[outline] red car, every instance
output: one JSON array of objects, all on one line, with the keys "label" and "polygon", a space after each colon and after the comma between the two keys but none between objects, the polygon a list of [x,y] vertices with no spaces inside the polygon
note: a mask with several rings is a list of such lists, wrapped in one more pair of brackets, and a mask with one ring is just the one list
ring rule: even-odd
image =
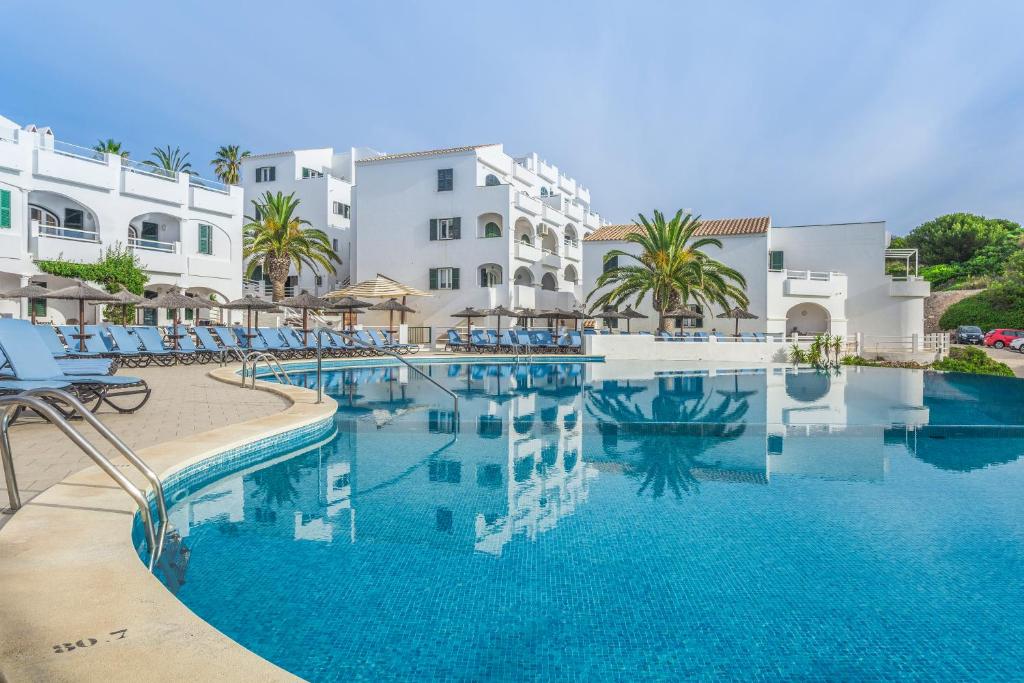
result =
[{"label": "red car", "polygon": [[1000,349],[1010,345],[1012,341],[1020,337],[1024,337],[1024,330],[1006,329],[994,329],[987,334],[984,339],[984,345],[991,346]]}]

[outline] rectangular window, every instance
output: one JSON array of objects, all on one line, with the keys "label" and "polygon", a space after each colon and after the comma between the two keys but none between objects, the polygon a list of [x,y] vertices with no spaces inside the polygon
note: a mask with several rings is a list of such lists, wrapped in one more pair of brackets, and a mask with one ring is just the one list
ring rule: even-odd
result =
[{"label": "rectangular window", "polygon": [[318,178],[323,178],[323,173],[307,167],[302,167],[302,179]]},{"label": "rectangular window", "polygon": [[272,166],[268,166],[264,167],[257,167],[255,173],[255,182],[259,183],[262,182],[272,182],[276,180],[276,167]]},{"label": "rectangular window", "polygon": [[614,256],[605,260],[603,266],[603,272],[608,272],[618,267],[618,256]]},{"label": "rectangular window", "polygon": [[[29,302],[29,309],[30,315],[34,315],[37,317],[43,317],[47,315],[47,299],[43,298],[38,299],[31,299]],[[45,282],[39,282],[37,283],[32,283],[44,288],[48,287]]]},{"label": "rectangular window", "polygon": [[8,190],[0,190],[0,229],[7,229],[11,228],[11,192]]},{"label": "rectangular window", "polygon": [[186,308],[184,311],[184,321],[192,321],[194,318],[194,309]]},{"label": "rectangular window", "polygon": [[333,238],[332,241],[332,248],[335,253],[337,253],[339,248],[339,243],[337,238]]},{"label": "rectangular window", "polygon": [[461,239],[461,218],[455,217],[453,218],[431,219],[429,225],[429,237],[431,241],[442,240]]},{"label": "rectangular window", "polygon": [[775,271],[784,270],[784,251],[769,251],[769,270]]},{"label": "rectangular window", "polygon": [[198,252],[201,254],[212,255],[213,251],[212,244],[212,226],[205,224],[198,224]]},{"label": "rectangular window", "polygon": [[[700,318],[685,318],[681,319],[682,323],[682,327],[701,328],[704,326],[704,321],[702,317]],[[703,313],[701,305],[695,304],[690,304],[689,307],[699,313]]]},{"label": "rectangular window", "polygon": [[69,208],[65,208],[64,213],[64,219],[65,227],[70,228],[84,228],[84,212],[81,210]]},{"label": "rectangular window", "polygon": [[453,169],[449,168],[447,169],[438,169],[437,174],[437,191],[453,191]]},{"label": "rectangular window", "polygon": [[315,278],[315,286],[320,288],[323,284],[323,279],[321,275],[316,275]]},{"label": "rectangular window", "polygon": [[333,214],[348,218],[350,217],[350,205],[341,202],[335,201],[333,203]]},{"label": "rectangular window", "polygon": [[430,289],[434,290],[445,289],[459,289],[459,268],[443,267],[445,268],[436,268],[430,269],[429,273]]}]

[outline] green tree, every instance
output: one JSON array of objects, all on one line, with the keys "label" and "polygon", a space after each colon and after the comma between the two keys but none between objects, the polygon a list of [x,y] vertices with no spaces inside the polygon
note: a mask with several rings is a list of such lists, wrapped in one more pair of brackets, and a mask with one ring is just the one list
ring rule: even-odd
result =
[{"label": "green tree", "polygon": [[189,153],[182,153],[179,147],[171,148],[169,145],[165,148],[154,148],[150,155],[155,159],[145,161],[144,163],[156,169],[163,171],[167,174],[188,173],[192,173],[191,161],[188,161]]},{"label": "green tree", "polygon": [[727,310],[735,305],[745,308],[750,302],[745,292],[746,282],[742,274],[707,255],[704,250],[709,247],[723,248],[721,241],[712,237],[694,237],[701,219],[679,210],[670,221],[659,211],[655,211],[653,221],[640,214],[636,223],[639,230],[626,236],[624,240],[640,247],[639,256],[617,249],[606,253],[605,264],[615,259],[620,264],[603,272],[598,278],[594,290],[588,294],[587,301],[596,296],[590,311],[618,305],[631,298],[637,306],[649,293],[659,316],[659,327],[665,328],[665,312],[681,304],[698,304],[706,309],[712,304]]},{"label": "green tree", "polygon": [[230,185],[237,185],[240,181],[241,161],[251,155],[248,150],[240,151],[239,145],[226,145],[219,148],[214,159],[210,161],[216,175],[223,183]]},{"label": "green tree", "polygon": [[[71,279],[79,279],[102,284],[109,293],[116,293],[121,285],[130,292],[141,295],[148,280],[140,260],[134,251],[118,241],[106,249],[102,259],[95,263],[81,263],[59,260],[42,260],[35,262],[38,269],[45,273]],[[113,305],[104,307],[104,318],[118,324],[129,324],[134,321],[135,307],[128,305]]]},{"label": "green tree", "polygon": [[938,217],[915,228],[901,241],[908,247],[918,249],[921,263],[928,265],[952,263],[963,263],[971,260],[978,252],[987,247],[994,247],[1006,242],[1008,236],[1016,235],[1019,240],[1020,225],[1004,219],[991,219],[967,213],[955,213]]},{"label": "green tree", "polygon": [[304,265],[317,269],[322,268],[330,274],[336,273],[335,264],[341,262],[333,250],[329,238],[322,230],[304,227],[310,223],[295,214],[300,201],[294,198],[294,194],[272,193],[268,191],[253,202],[256,217],[246,217],[243,242],[243,257],[247,260],[246,277],[251,277],[257,268],[262,266],[273,287],[273,299],[277,301],[284,297],[285,283],[292,265],[300,273]]},{"label": "green tree", "polygon": [[129,156],[129,152],[123,148],[122,143],[111,138],[104,140],[100,139],[93,148],[95,151],[108,154],[119,156],[123,159],[127,159]]}]

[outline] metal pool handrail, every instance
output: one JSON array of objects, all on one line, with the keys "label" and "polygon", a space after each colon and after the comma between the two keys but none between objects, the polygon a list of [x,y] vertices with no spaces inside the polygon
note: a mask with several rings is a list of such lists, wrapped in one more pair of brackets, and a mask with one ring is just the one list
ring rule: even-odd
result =
[{"label": "metal pool handrail", "polygon": [[[34,390],[22,394],[0,397],[0,455],[3,463],[11,508],[16,511],[22,506],[14,469],[12,453],[8,432],[14,412],[19,408],[29,408],[58,428],[126,492],[137,505],[143,522],[147,544],[150,550],[149,570],[153,571],[162,549],[167,527],[166,507],[161,483],[153,471],[125,444],[94,416],[74,397],[66,392],[58,390]],[[153,486],[161,522],[160,533],[156,532],[149,504],[144,493],[71,424],[61,412],[40,397],[44,395],[52,397],[71,407],[73,411],[81,416],[119,451],[141,472]]]},{"label": "metal pool handrail", "polygon": [[314,337],[316,341],[316,351],[317,367],[316,371],[317,393],[317,403],[321,403],[323,394],[322,385],[322,334],[328,331],[362,347],[393,357],[447,394],[453,399],[454,412],[457,416],[459,412],[459,399],[456,394],[410,363],[398,354],[387,349],[368,344],[352,336],[342,332],[321,327],[314,329]]},{"label": "metal pool handrail", "polygon": [[292,385],[291,377],[276,357],[269,353],[261,351],[252,351],[245,356],[243,360],[241,379],[241,385],[244,389],[247,374],[246,370],[250,361],[252,362],[252,388],[255,388],[257,364],[262,360],[272,372],[276,380],[283,384]]}]

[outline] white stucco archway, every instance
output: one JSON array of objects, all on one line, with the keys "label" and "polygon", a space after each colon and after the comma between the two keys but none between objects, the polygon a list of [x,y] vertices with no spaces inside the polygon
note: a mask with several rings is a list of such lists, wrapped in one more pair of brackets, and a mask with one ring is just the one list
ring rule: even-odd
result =
[{"label": "white stucco archway", "polygon": [[513,285],[532,286],[534,283],[534,276],[531,270],[528,267],[522,266],[517,268],[514,274]]},{"label": "white stucco archway", "polygon": [[519,217],[514,224],[515,236],[516,242],[524,242],[530,244],[535,244],[535,238],[536,236],[534,227],[530,221],[524,217]]},{"label": "white stucco archway", "polygon": [[795,332],[804,335],[811,335],[831,332],[831,318],[827,309],[816,303],[805,302],[793,306],[787,311],[785,331],[787,335]]}]

